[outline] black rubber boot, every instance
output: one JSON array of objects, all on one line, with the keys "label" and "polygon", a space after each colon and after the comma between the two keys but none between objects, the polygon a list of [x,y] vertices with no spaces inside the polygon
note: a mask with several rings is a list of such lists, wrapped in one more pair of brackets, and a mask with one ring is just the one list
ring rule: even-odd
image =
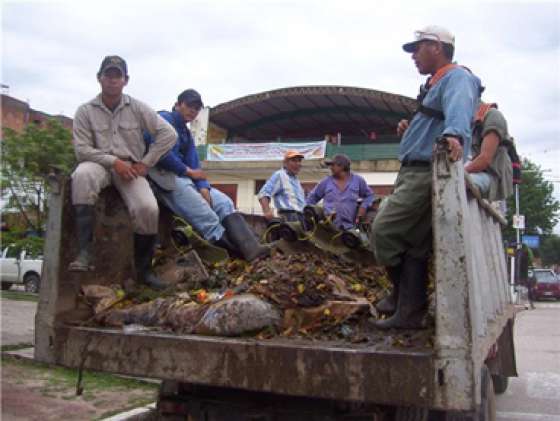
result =
[{"label": "black rubber boot", "polygon": [[379,313],[390,315],[394,314],[396,310],[399,293],[400,279],[402,272],[402,265],[396,265],[398,266],[386,267],[386,270],[389,278],[393,285],[392,292],[391,290],[390,294],[378,302],[375,307]]},{"label": "black rubber boot", "polygon": [[227,236],[235,246],[241,253],[245,260],[251,261],[259,257],[270,255],[270,249],[267,247],[260,244],[252,230],[244,218],[240,213],[235,212],[227,216],[222,220],[222,224],[226,230]]},{"label": "black rubber boot", "polygon": [[70,263],[68,269],[70,271],[83,272],[92,270],[95,268],[91,265],[92,259],[92,252],[91,254],[93,236],[94,222],[94,211],[95,209],[93,205],[75,205],[75,220],[78,245],[78,254],[75,260]]},{"label": "black rubber boot", "polygon": [[427,285],[428,265],[426,259],[418,259],[407,257],[404,262],[401,275],[399,289],[399,293],[396,311],[392,317],[384,320],[380,320],[375,323],[376,327],[380,329],[419,329],[423,327],[423,320],[427,307]]},{"label": "black rubber boot", "polygon": [[157,235],[143,235],[134,233],[134,260],[138,283],[142,283],[156,290],[164,290],[167,286],[152,272],[152,262],[155,246],[157,239]]},{"label": "black rubber boot", "polygon": [[235,246],[228,236],[227,231],[224,231],[223,235],[222,236],[219,240],[215,241],[214,242],[215,245],[225,249],[229,251],[237,251]]}]

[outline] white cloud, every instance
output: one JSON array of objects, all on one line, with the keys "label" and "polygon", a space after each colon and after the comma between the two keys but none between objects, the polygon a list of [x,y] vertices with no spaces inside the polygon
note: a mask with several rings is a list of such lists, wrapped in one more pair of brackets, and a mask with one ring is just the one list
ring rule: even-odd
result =
[{"label": "white cloud", "polygon": [[[51,113],[73,114],[78,105],[97,93],[96,73],[101,59],[108,54],[120,54],[128,60],[131,78],[127,91],[158,109],[168,108],[182,89],[193,86],[201,91],[207,104],[213,105],[242,96],[280,87],[310,84],[337,84],[372,88],[414,97],[423,78],[417,74],[409,56],[399,47],[411,38],[413,31],[428,24],[441,24],[454,31],[457,39],[456,59],[479,75],[486,87],[485,98],[500,103],[522,154],[547,168],[556,163],[560,155],[555,148],[560,142],[560,2],[465,2],[309,1],[226,0],[209,2],[197,1],[110,1],[4,2],[2,21],[2,83],[9,85],[11,95],[30,100],[33,107]],[[556,189],[560,199],[560,185]]]}]

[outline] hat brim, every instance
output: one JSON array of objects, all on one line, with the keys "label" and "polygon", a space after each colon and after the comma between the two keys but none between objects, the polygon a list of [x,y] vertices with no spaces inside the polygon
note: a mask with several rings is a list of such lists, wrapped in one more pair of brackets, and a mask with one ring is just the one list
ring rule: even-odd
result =
[{"label": "hat brim", "polygon": [[101,73],[103,74],[104,73],[108,70],[113,68],[118,70],[124,75],[126,75],[126,73],[122,67],[118,65],[114,64],[108,64],[108,65],[104,67]]},{"label": "hat brim", "polygon": [[419,42],[420,41],[415,41],[404,44],[403,44],[402,48],[405,52],[409,53],[413,53],[416,49],[417,45]]},{"label": "hat brim", "polygon": [[304,159],[304,155],[300,154],[296,154],[298,155],[294,155],[286,157],[285,159]]}]

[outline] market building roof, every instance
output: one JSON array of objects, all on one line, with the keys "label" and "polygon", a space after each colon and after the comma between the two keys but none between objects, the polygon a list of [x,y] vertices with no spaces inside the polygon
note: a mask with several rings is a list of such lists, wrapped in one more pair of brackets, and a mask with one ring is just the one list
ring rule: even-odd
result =
[{"label": "market building roof", "polygon": [[409,117],[415,107],[415,100],[405,96],[364,88],[341,86],[302,86],[278,89],[250,95],[211,107],[209,121],[227,131],[229,140],[236,138],[247,140],[282,139],[323,138],[326,133],[340,133],[346,137],[356,137],[367,138],[373,136],[394,138],[396,125],[400,119]]}]

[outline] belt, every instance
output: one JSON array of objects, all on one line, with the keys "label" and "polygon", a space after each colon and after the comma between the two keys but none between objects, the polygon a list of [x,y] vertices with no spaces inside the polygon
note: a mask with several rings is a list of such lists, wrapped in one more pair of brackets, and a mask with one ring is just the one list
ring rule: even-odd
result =
[{"label": "belt", "polygon": [[413,160],[406,160],[401,163],[401,166],[406,167],[429,167],[431,164],[431,162],[429,161]]},{"label": "belt", "polygon": [[302,212],[300,212],[295,210],[291,210],[287,209],[286,210],[282,209],[280,209],[279,208],[278,213],[282,214],[281,213],[287,214],[290,213],[290,214],[293,213],[298,213],[298,214]]}]

